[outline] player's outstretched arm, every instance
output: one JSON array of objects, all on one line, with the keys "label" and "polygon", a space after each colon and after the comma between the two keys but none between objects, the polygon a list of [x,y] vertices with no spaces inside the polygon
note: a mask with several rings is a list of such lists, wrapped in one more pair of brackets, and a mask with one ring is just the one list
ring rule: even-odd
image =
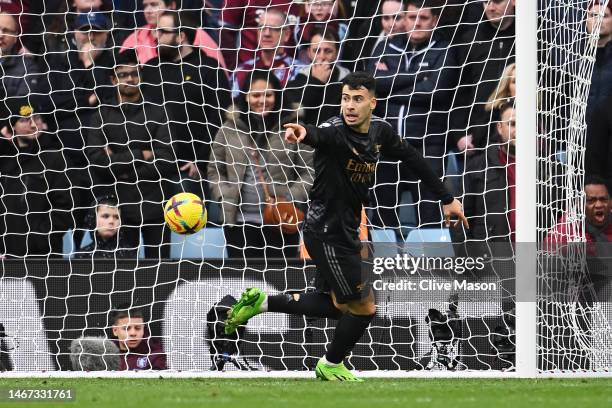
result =
[{"label": "player's outstretched arm", "polygon": [[289,143],[293,144],[302,142],[306,136],[307,132],[306,133],[306,128],[298,124],[294,123],[289,123],[282,126],[286,129],[285,134],[285,140]]},{"label": "player's outstretched arm", "polygon": [[449,227],[451,223],[451,219],[456,217],[458,219],[454,222],[453,227],[457,227],[461,223],[467,229],[469,229],[469,224],[467,219],[463,211],[462,205],[456,198],[450,203],[443,206],[444,217],[446,226]]}]

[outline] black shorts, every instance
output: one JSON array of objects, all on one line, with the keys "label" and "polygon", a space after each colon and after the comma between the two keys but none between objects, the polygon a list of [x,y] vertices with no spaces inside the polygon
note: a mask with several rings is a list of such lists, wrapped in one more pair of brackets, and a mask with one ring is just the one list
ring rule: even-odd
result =
[{"label": "black shorts", "polygon": [[370,285],[359,250],[350,250],[340,247],[336,247],[324,242],[312,234],[304,233],[304,243],[309,255],[317,267],[318,277],[316,284],[318,290],[326,291],[332,290],[338,303],[346,303],[349,301],[363,299],[370,293]]}]

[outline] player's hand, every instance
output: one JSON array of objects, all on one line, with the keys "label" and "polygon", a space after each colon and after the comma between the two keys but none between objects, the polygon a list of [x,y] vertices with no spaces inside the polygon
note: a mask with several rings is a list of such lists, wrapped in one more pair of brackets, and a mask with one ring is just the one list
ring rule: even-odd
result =
[{"label": "player's hand", "polygon": [[142,151],[143,157],[143,159],[146,161],[152,160],[153,158],[153,152],[150,150],[144,150]]},{"label": "player's hand", "polygon": [[468,221],[463,212],[462,205],[457,199],[453,199],[455,200],[449,204],[443,206],[444,217],[446,226],[449,227],[451,223],[451,218],[457,217],[457,220],[454,222],[453,227],[457,227],[461,222],[465,228],[469,230],[469,225]]},{"label": "player's hand", "polygon": [[289,144],[301,143],[304,139],[306,135],[306,129],[302,126],[298,124],[292,123],[288,123],[283,126],[286,130],[285,135],[285,139]]}]

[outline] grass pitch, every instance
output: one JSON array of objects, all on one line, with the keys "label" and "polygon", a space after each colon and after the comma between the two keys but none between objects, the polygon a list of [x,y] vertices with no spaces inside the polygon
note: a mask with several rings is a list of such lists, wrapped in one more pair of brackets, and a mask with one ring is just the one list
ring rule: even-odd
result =
[{"label": "grass pitch", "polygon": [[321,408],[325,407],[344,408],[366,407],[370,408],[407,407],[447,408],[476,407],[496,408],[509,407],[515,408],[572,407],[612,407],[612,379],[551,379],[529,380],[505,379],[367,379],[365,383],[325,383],[313,380],[297,379],[6,379],[0,379],[0,388],[71,388],[76,391],[74,402],[1,402],[0,406],[19,408],[52,406],[57,407],[169,408],[174,407],[295,408]]}]

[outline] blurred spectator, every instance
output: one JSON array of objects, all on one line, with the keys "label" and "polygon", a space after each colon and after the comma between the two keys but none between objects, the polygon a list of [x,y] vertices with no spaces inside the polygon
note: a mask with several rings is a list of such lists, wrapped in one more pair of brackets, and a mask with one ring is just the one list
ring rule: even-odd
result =
[{"label": "blurred spectator", "polygon": [[261,23],[261,18],[267,10],[279,10],[287,14],[280,24],[288,35],[287,42],[291,36],[291,28],[297,23],[299,7],[290,7],[292,2],[285,0],[224,0],[224,5],[222,11],[220,41],[220,46],[229,70],[233,70],[240,65],[256,58],[256,51],[260,50],[259,34]]},{"label": "blurred spectator", "polygon": [[489,0],[436,0],[437,6],[441,8],[439,23],[439,31],[440,35],[451,42],[476,26],[483,20],[484,11],[482,2],[483,3]]},{"label": "blurred spectator", "polygon": [[[364,29],[367,25],[368,30],[360,32],[364,42],[362,50],[359,56],[359,61],[358,65],[359,69],[367,70],[374,73],[374,68],[386,47],[387,42],[391,40],[398,35],[406,35],[404,19],[405,5],[403,1],[399,0],[382,0],[379,11],[375,18],[374,22],[370,21],[364,25]],[[369,32],[370,27],[379,26],[380,30],[377,32]]]},{"label": "blurred spectator", "polygon": [[303,62],[307,63],[311,62],[308,52],[314,29],[322,30],[331,29],[335,32],[342,42],[347,30],[347,25],[339,19],[338,6],[338,0],[305,0],[304,5],[304,13],[299,19],[293,30],[294,43],[298,46],[299,52],[296,57]]},{"label": "blurred spectator", "polygon": [[607,182],[608,191],[612,191],[612,95],[602,103],[594,109],[588,129],[586,144],[585,161],[585,171],[587,175],[600,176]]},{"label": "blurred spectator", "polygon": [[551,248],[556,244],[562,244],[570,242],[578,242],[584,239],[588,243],[607,243],[612,242],[612,203],[605,180],[596,176],[587,176],[584,183],[585,205],[585,215],[586,223],[584,227],[584,237],[582,234],[582,228],[575,229],[572,224],[564,215],[549,233],[545,239],[546,244]]},{"label": "blurred spectator", "polygon": [[[443,162],[447,144],[448,114],[452,97],[451,92],[457,85],[457,63],[454,49],[434,31],[437,25],[439,8],[427,7],[428,3],[421,0],[408,0],[404,24],[408,34],[398,34],[389,41],[380,43],[379,48],[385,47],[380,56],[374,68],[377,81],[377,95],[381,102],[375,112],[389,121],[400,136],[406,139],[423,154],[429,165],[439,176],[443,177]],[[433,224],[441,222],[440,208],[432,194],[427,190],[419,191],[418,179],[409,171],[408,167],[397,163],[379,163],[377,170],[376,206],[382,227],[398,227],[397,201],[400,197],[398,190],[410,189],[414,201],[420,201],[416,212],[419,225]]]},{"label": "blurred spectator", "polygon": [[486,242],[515,242],[516,177],[515,162],[516,125],[515,111],[512,100],[499,107],[501,121],[496,124],[499,144],[490,144],[485,151],[479,151],[468,160],[464,180],[464,193],[463,204],[465,214],[469,221],[470,226],[469,230],[465,230],[460,226],[451,230],[454,242],[477,241],[483,245],[475,249],[480,252],[478,256],[486,252]]},{"label": "blurred spectator", "polygon": [[15,17],[4,12],[0,12],[0,74],[2,81],[2,88],[1,92],[8,97],[24,96],[29,95],[33,103],[40,105],[43,97],[48,93],[48,84],[38,65],[35,62],[33,58],[20,52],[21,48],[21,30]]},{"label": "blurred spectator", "polygon": [[201,196],[207,197],[207,186],[200,186],[210,154],[211,142],[224,121],[226,112],[231,104],[231,96],[227,79],[221,70],[213,68],[217,65],[216,61],[202,53],[192,46],[196,33],[189,18],[181,12],[168,11],[160,15],[157,29],[159,56],[149,61],[142,71],[144,97],[165,109],[167,116],[171,122],[171,133],[172,147],[177,157],[183,180],[183,189]]},{"label": "blurred spectator", "polygon": [[592,33],[596,29],[595,24],[600,15],[603,14],[599,33],[599,37],[589,92],[587,104],[586,117],[587,124],[590,123],[591,116],[596,107],[600,105],[608,96],[612,95],[612,3],[605,5],[603,1],[594,0],[588,9],[586,27],[588,33]]},{"label": "blurred spectator", "polygon": [[[346,10],[347,26],[347,32],[341,47],[341,55],[340,60],[349,70],[354,70],[357,61],[363,56],[368,54],[371,50],[368,44],[367,39],[375,37],[382,30],[381,26],[380,19],[375,16],[380,9],[380,2],[365,0],[341,0],[344,10]],[[360,65],[357,70],[362,68]]]},{"label": "blurred spectator", "polygon": [[502,105],[510,98],[516,97],[516,80],[515,75],[516,67],[513,62],[507,66],[502,75],[496,88],[488,99],[484,109],[489,118],[489,127],[482,126],[473,128],[473,134],[468,135],[466,139],[468,146],[467,154],[470,154],[474,152],[473,148],[481,149],[486,147],[489,143],[493,143],[497,142],[496,138],[497,134],[495,128],[500,119],[499,108]]},{"label": "blurred spectator", "polygon": [[37,3],[36,1],[32,2],[31,0],[0,0],[0,11],[12,16],[15,20],[18,28],[21,33],[25,35],[30,32],[31,19],[32,19],[31,3]]},{"label": "blurred spectator", "polygon": [[[42,19],[37,19],[38,24],[41,25],[36,32],[37,41],[37,45],[28,45],[31,51],[40,54],[65,52],[75,45],[69,43],[73,41],[70,35],[76,24],[75,20],[81,15],[93,12],[102,13],[108,21],[108,30],[112,25],[111,21],[116,21],[117,16],[113,12],[113,5],[112,0],[76,0],[72,1],[60,0],[54,0],[50,1],[45,1]],[[44,32],[43,41],[40,41],[40,32]],[[112,35],[116,38],[116,32]],[[115,44],[111,41],[111,47]]]},{"label": "blurred spectator", "polygon": [[335,32],[331,29],[322,29],[316,28],[311,33],[311,43],[308,49],[309,58],[313,63],[305,66],[299,70],[295,80],[291,81],[287,86],[285,94],[289,95],[292,102],[296,103],[303,112],[298,119],[309,124],[317,125],[334,116],[339,115],[339,102],[341,98],[342,90],[341,80],[351,72],[337,63],[340,40]]},{"label": "blurred spectator", "polygon": [[490,0],[482,2],[486,19],[474,28],[461,35],[455,43],[459,47],[458,66],[462,67],[460,86],[458,91],[456,108],[451,122],[456,132],[454,136],[458,151],[474,148],[472,141],[475,127],[489,129],[490,115],[485,110],[488,98],[493,92],[507,65],[514,62],[515,22],[515,0]]},{"label": "blurred spectator", "polygon": [[[131,48],[135,48],[138,56],[139,63],[144,64],[157,56],[157,39],[156,30],[159,18],[165,11],[172,10],[176,10],[180,3],[174,0],[143,0],[144,15],[147,24],[138,28],[123,42],[122,51]],[[192,45],[200,48],[202,52],[218,62],[220,66],[225,67],[226,65],[218,44],[204,30],[197,28],[196,35]]]},{"label": "blurred spectator", "polygon": [[63,235],[68,228],[72,204],[69,191],[70,182],[66,176],[65,163],[60,150],[61,146],[53,134],[46,131],[47,125],[26,98],[13,98],[8,102],[10,113],[10,145],[0,161],[0,185],[2,192],[0,200],[0,237],[0,251],[7,256],[60,256],[63,252]]},{"label": "blurred spectator", "polygon": [[137,258],[137,253],[136,249],[130,249],[128,244],[121,229],[121,215],[117,200],[114,196],[105,196],[97,199],[90,207],[84,223],[91,233],[91,243],[77,250],[76,258],[108,258],[112,259],[127,258]]},{"label": "blurred spectator", "polygon": [[245,78],[244,86],[234,108],[233,114],[217,134],[213,144],[211,162],[207,168],[213,200],[221,202],[223,209],[223,223],[229,257],[298,257],[299,234],[283,234],[279,226],[263,225],[262,211],[266,202],[263,179],[271,196],[276,200],[305,205],[308,190],[312,183],[312,151],[285,144],[282,124],[295,120],[294,116],[287,115],[282,105],[281,86],[277,78],[267,72],[255,71]]},{"label": "blurred spectator", "polygon": [[248,73],[255,69],[260,70],[268,70],[280,80],[281,86],[285,86],[290,81],[294,79],[297,71],[294,58],[285,52],[285,47],[291,36],[291,29],[286,25],[287,15],[278,9],[268,9],[263,13],[259,19],[258,44],[258,50],[254,59],[246,61],[239,66],[234,73],[232,90],[235,98],[244,85],[244,80]]},{"label": "blurred spectator", "polygon": [[152,338],[148,326],[144,320],[144,315],[141,310],[122,305],[112,314],[112,333],[115,339],[115,342],[121,353],[121,370],[163,370],[167,369],[167,358],[162,345],[158,339]]},{"label": "blurred spectator", "polygon": [[113,53],[109,48],[110,22],[105,14],[100,12],[85,12],[77,15],[73,22],[72,31],[65,36],[69,48],[48,54],[47,62],[50,69],[49,80],[51,87],[51,99],[53,103],[53,110],[50,116],[50,124],[55,128],[63,147],[63,152],[68,168],[68,176],[71,181],[71,193],[75,202],[74,219],[75,225],[73,225],[75,245],[78,249],[85,230],[84,219],[87,213],[87,206],[95,199],[91,192],[92,183],[88,159],[85,153],[85,135],[82,128],[88,125],[100,102],[107,100],[116,94],[110,79],[110,71],[114,63]]},{"label": "blurred spectator", "polygon": [[139,87],[139,71],[135,50],[129,49],[115,55],[116,65],[112,73],[111,81],[116,88],[116,96],[112,102],[102,105],[94,115],[86,132],[87,140],[86,152],[90,162],[89,169],[94,178],[94,195],[116,194],[122,209],[123,223],[126,233],[126,239],[131,247],[138,247],[141,233],[145,247],[145,257],[150,258],[169,258],[170,252],[169,242],[170,234],[164,222],[162,205],[172,194],[176,190],[170,180],[176,179],[177,169],[176,161],[170,141],[168,121],[163,108],[143,100]]}]

